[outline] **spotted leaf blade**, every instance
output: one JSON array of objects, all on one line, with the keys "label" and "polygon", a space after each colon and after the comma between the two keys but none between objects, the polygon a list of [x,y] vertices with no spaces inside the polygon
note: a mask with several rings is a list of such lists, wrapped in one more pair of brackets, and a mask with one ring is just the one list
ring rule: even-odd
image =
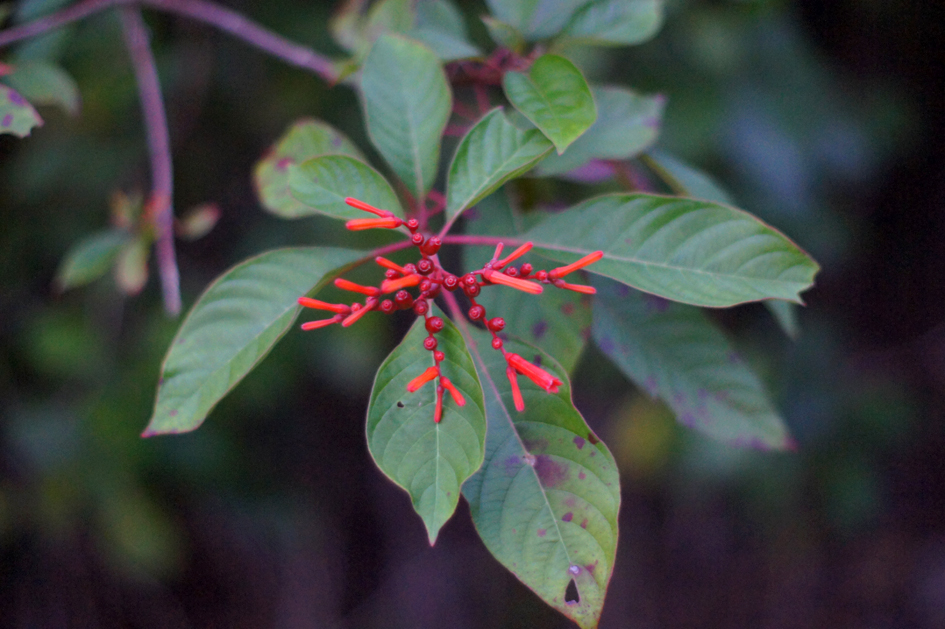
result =
[{"label": "spotted leaf blade", "polygon": [[503,88],[507,97],[516,109],[538,127],[554,144],[559,155],[594,123],[597,116],[596,106],[588,84],[578,68],[570,60],[557,55],[547,54],[538,58],[526,73],[510,71],[503,76]]},{"label": "spotted leaf blade", "polygon": [[333,248],[312,247],[274,250],[249,259],[227,271],[208,287],[191,309],[174,339],[162,366],[154,412],[144,436],[192,431],[200,425],[214,406],[247,374],[257,365],[288,330],[299,312],[298,297],[313,294],[334,277],[342,273],[364,256],[364,252]]},{"label": "spotted leaf blade", "polygon": [[0,84],[0,134],[11,134],[21,138],[28,136],[34,127],[42,126],[43,120],[32,106],[17,92],[8,86]]},{"label": "spotted leaf blade", "polygon": [[444,396],[442,420],[434,423],[436,381],[429,382],[413,393],[407,391],[407,384],[434,364],[432,353],[423,348],[423,340],[427,335],[422,316],[418,318],[406,336],[379,368],[371,395],[367,419],[368,448],[375,462],[384,474],[409,493],[414,508],[425,524],[430,544],[433,545],[441,528],[456,510],[463,482],[479,469],[483,461],[486,426],[482,387],[463,338],[450,320],[437,311],[444,318],[445,328],[437,334],[438,348],[447,357],[440,364],[441,373],[452,382],[466,400],[463,406],[458,406],[447,391]]},{"label": "spotted leaf blade", "polygon": [[504,182],[529,170],[552,150],[552,143],[537,129],[522,131],[509,122],[501,108],[496,108],[484,116],[463,138],[458,146],[449,170],[446,213],[448,219],[452,219],[500,187]]},{"label": "spotted leaf blade", "polygon": [[340,132],[324,122],[310,119],[296,121],[256,164],[253,174],[254,183],[260,202],[267,211],[285,218],[296,218],[319,213],[292,197],[289,185],[289,175],[291,167],[311,158],[327,154],[343,154],[364,161],[364,157],[355,145]]},{"label": "spotted leaf blade", "polygon": [[596,343],[631,380],[654,397],[658,396],[671,407],[679,422],[726,443],[769,449],[791,448],[792,442],[783,421],[769,400],[759,379],[738,356],[725,337],[698,308],[674,303],[604,280],[597,280],[593,311],[593,335]]},{"label": "spotted leaf blade", "polygon": [[[526,410],[520,413],[515,410],[503,356],[489,347],[489,336],[470,329],[476,344],[469,343],[485,390],[488,433],[486,456],[482,469],[462,486],[477,530],[490,552],[538,596],[583,628],[596,628],[614,563],[618,533],[617,519],[620,502],[619,474],[613,456],[586,423],[571,401],[569,380],[563,369],[548,355],[530,345],[511,340],[504,347],[530,360],[540,359],[542,368],[553,373],[564,383],[557,394],[548,394],[523,377],[519,379]],[[572,580],[579,600],[568,601],[566,594]]]},{"label": "spotted leaf blade", "polygon": [[775,298],[801,303],[800,293],[810,287],[819,267],[809,256],[781,233],[744,211],[707,201],[645,194],[610,194],[591,199],[565,211],[552,215],[522,237],[534,242],[536,252],[567,264],[599,249],[604,252],[603,258],[586,269],[591,272],[606,276],[643,291],[675,301],[709,307],[726,307],[746,302]]},{"label": "spotted leaf blade", "polygon": [[422,44],[398,35],[385,34],[377,39],[367,56],[362,71],[361,85],[369,136],[375,146],[396,174],[415,197],[423,197],[432,185],[437,173],[441,136],[451,112],[452,96],[445,73],[435,53]]}]

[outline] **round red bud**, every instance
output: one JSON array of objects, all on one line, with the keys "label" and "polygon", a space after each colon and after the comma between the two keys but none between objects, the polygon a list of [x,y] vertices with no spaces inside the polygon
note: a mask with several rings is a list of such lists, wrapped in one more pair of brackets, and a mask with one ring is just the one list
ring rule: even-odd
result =
[{"label": "round red bud", "polygon": [[530,263],[523,263],[520,268],[520,277],[528,277],[531,273],[534,267]]},{"label": "round red bud", "polygon": [[481,290],[479,285],[474,283],[473,285],[465,284],[464,283],[463,288],[464,292],[468,297],[472,298],[477,296],[480,294]]},{"label": "round red bud", "polygon": [[391,314],[396,308],[395,303],[388,299],[386,299],[381,302],[379,307],[382,313],[387,314]]},{"label": "round red bud", "polygon": [[428,332],[434,334],[442,330],[445,325],[443,319],[437,316],[426,319],[425,326]]},{"label": "round red bud", "polygon": [[392,269],[387,269],[384,274],[385,279],[389,280],[398,278],[400,275],[398,272]]},{"label": "round red bud", "polygon": [[413,305],[413,311],[416,315],[421,316],[425,314],[428,310],[428,306],[427,302],[422,300],[417,300]]},{"label": "round red bud", "polygon": [[438,344],[436,338],[432,336],[429,336],[424,339],[423,344],[424,348],[429,351],[432,351],[436,349]]},{"label": "round red bud", "polygon": [[434,236],[428,239],[421,249],[422,253],[431,256],[436,254],[439,250],[442,244],[440,238]]},{"label": "round red bud", "polygon": [[421,274],[426,275],[433,271],[434,265],[432,261],[428,259],[422,259],[416,263],[417,270]]},{"label": "round red bud", "polygon": [[485,314],[485,310],[482,306],[476,305],[469,309],[468,314],[469,318],[475,321],[479,320],[483,318]]},{"label": "round red bud", "polygon": [[417,269],[415,265],[411,263],[409,263],[405,265],[404,264],[403,268],[407,275],[417,273]]},{"label": "round red bud", "polygon": [[477,284],[477,281],[474,275],[470,274],[466,274],[460,279],[463,284],[468,286]]},{"label": "round red bud", "polygon": [[395,295],[394,300],[396,305],[401,309],[405,309],[411,307],[413,304],[413,297],[405,290],[399,290]]},{"label": "round red bud", "polygon": [[445,355],[441,350],[440,352],[439,350],[434,352],[434,358],[436,362],[441,362],[445,359]]},{"label": "round red bud", "polygon": [[460,281],[456,276],[452,275],[446,275],[442,281],[442,285],[449,291],[454,291],[459,285]]},{"label": "round red bud", "polygon": [[497,350],[501,349],[503,347],[503,343],[502,340],[497,337],[492,339],[492,347]]},{"label": "round red bud", "polygon": [[504,329],[505,323],[504,319],[499,317],[495,317],[487,322],[487,326],[491,331],[496,332],[500,331]]},{"label": "round red bud", "polygon": [[428,279],[425,279],[420,282],[419,287],[420,292],[429,292],[434,284]]},{"label": "round red bud", "polygon": [[541,270],[537,272],[536,277],[537,280],[542,282],[547,280],[548,279],[548,275],[547,271],[543,270]]},{"label": "round red bud", "polygon": [[413,233],[410,239],[413,245],[420,247],[424,242],[424,238],[422,234],[418,233]]},{"label": "round red bud", "polygon": [[503,271],[508,276],[512,277],[516,277],[520,274],[519,273],[518,269],[515,267],[509,267]]},{"label": "round red bud", "polygon": [[417,219],[410,219],[405,223],[407,227],[411,232],[415,232],[419,227],[419,223]]}]

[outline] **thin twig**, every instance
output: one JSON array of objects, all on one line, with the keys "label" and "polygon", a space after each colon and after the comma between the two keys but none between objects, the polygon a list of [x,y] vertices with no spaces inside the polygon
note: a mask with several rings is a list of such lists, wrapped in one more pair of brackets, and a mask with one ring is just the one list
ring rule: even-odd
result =
[{"label": "thin twig", "polygon": [[241,14],[206,0],[85,0],[60,11],[20,26],[0,31],[0,47],[30,38],[79,20],[113,6],[138,5],[188,17],[215,27],[294,66],[310,71],[330,83],[336,82],[339,76],[331,60],[309,48],[292,42],[265,28]]},{"label": "thin twig", "polygon": [[173,181],[169,134],[160,85],[145,23],[137,7],[126,6],[119,9],[126,42],[135,72],[147,136],[152,174],[152,191],[148,204],[149,214],[157,234],[156,252],[165,308],[170,315],[177,315],[181,309],[179,276],[174,247],[173,218]]}]

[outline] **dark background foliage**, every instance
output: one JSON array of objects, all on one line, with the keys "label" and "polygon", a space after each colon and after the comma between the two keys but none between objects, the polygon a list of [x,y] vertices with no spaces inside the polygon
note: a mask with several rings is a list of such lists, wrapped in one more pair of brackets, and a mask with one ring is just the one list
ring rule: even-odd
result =
[{"label": "dark background foliage", "polygon": [[[791,343],[757,305],[716,313],[766,380],[800,445],[796,453],[774,454],[725,448],[680,427],[589,348],[575,376],[576,404],[613,450],[624,475],[620,546],[601,627],[945,627],[945,216],[943,9],[940,1],[689,0],[672,3],[665,30],[648,45],[576,57],[589,77],[668,95],[661,146],[701,165],[725,183],[743,206],[797,239],[825,267],[801,314],[802,336]],[[363,418],[374,371],[402,331],[370,317],[351,329],[294,332],[190,435],[142,440],[163,352],[179,323],[163,316],[155,280],[134,300],[118,296],[109,280],[58,296],[50,288],[58,262],[73,241],[106,225],[112,191],[141,189],[148,179],[146,152],[134,84],[115,15],[104,13],[39,43],[77,77],[84,101],[80,118],[43,108],[46,125],[26,140],[0,139],[0,627],[565,627],[569,624],[515,581],[481,546],[463,504],[432,550],[406,496],[376,471],[365,449]],[[179,211],[208,200],[220,203],[224,218],[205,240],[179,245],[186,307],[219,272],[250,254],[286,244],[344,241],[349,237],[330,220],[281,221],[261,212],[249,183],[252,164],[294,118],[320,116],[366,146],[356,98],[201,26],[149,12],[171,125]],[[239,1],[227,3],[290,37],[337,55],[325,29],[331,6],[317,3]],[[481,4],[466,4],[469,17],[485,12]]]}]

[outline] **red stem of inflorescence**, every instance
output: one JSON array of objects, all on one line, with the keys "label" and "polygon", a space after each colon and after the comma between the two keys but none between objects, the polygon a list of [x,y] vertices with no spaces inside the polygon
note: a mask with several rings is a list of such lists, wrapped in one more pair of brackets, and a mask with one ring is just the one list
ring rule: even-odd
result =
[{"label": "red stem of inflorescence", "polygon": [[[406,227],[410,235],[409,244],[400,243],[376,250],[375,263],[384,270],[384,277],[379,286],[364,286],[339,277],[333,281],[337,288],[367,297],[364,303],[332,304],[301,296],[298,301],[303,307],[335,313],[331,318],[302,324],[305,331],[339,323],[346,328],[373,310],[388,314],[400,310],[412,310],[416,316],[422,317],[428,334],[422,344],[432,355],[434,364],[408,382],[407,391],[412,393],[436,380],[434,422],[439,423],[443,419],[444,394],[448,393],[457,406],[465,406],[465,397],[443,373],[441,364],[447,357],[438,347],[437,334],[443,330],[445,322],[431,313],[430,300],[444,294],[452,306],[456,302],[452,292],[462,291],[472,304],[466,314],[470,320],[481,322],[492,336],[492,348],[501,352],[507,363],[507,373],[512,389],[514,406],[521,412],[526,407],[516,376],[523,375],[547,393],[557,393],[562,383],[560,379],[505,348],[500,333],[506,324],[501,317],[487,318],[485,308],[475,300],[482,289],[500,284],[537,296],[549,285],[585,294],[594,294],[594,287],[566,283],[562,278],[601,259],[603,251],[593,252],[567,265],[552,269],[535,271],[529,262],[516,267],[508,265],[527,254],[532,248],[532,242],[516,242],[519,246],[505,258],[500,258],[504,248],[503,240],[489,237],[467,236],[440,237],[423,233],[418,219],[403,220],[387,210],[377,208],[357,199],[345,198],[347,205],[374,215],[373,219],[352,219],[347,222],[348,229],[357,231],[378,228],[395,229]],[[444,243],[497,245],[493,257],[479,269],[457,276],[446,271],[439,262],[438,252]],[[414,263],[401,265],[382,256],[411,245],[419,251],[421,257]],[[407,288],[417,288],[420,292],[414,297]],[[393,292],[393,298],[383,298]]]}]

